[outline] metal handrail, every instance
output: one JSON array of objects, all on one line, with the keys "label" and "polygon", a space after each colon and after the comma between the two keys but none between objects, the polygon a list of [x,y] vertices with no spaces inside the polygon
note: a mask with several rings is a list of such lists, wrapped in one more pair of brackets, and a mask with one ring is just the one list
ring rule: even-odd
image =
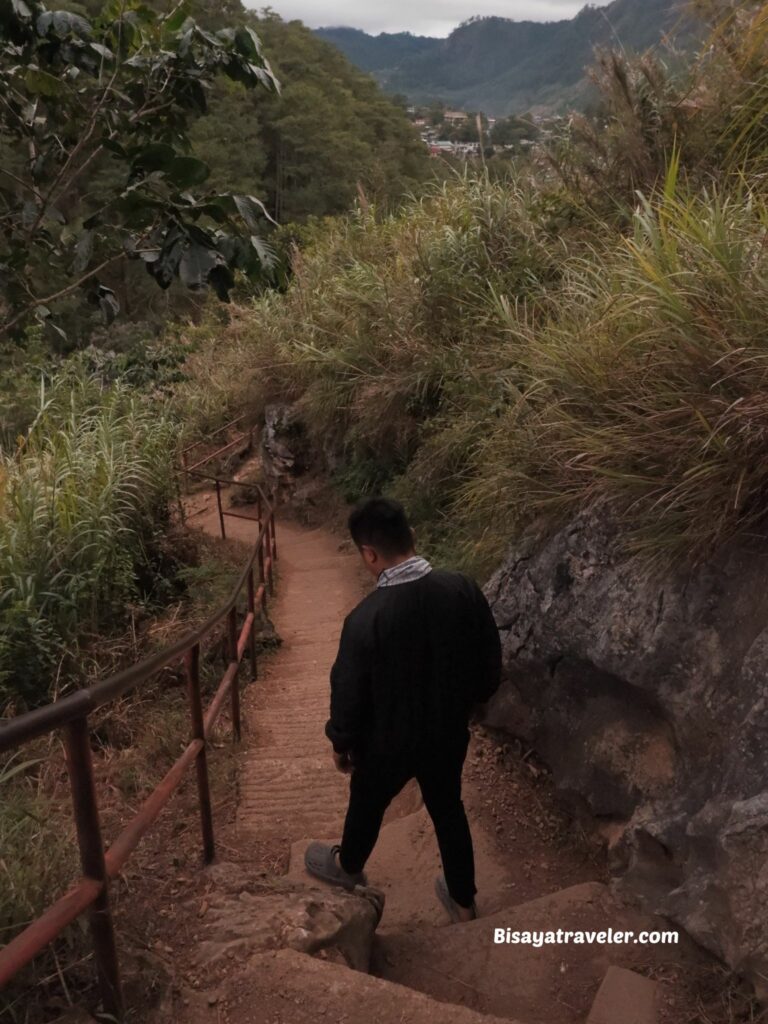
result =
[{"label": "metal handrail", "polygon": [[[209,863],[215,855],[214,834],[207,764],[208,739],[229,696],[234,740],[241,734],[238,670],[247,649],[250,654],[252,679],[257,675],[255,626],[257,609],[266,611],[268,593],[273,593],[273,564],[277,557],[274,507],[258,487],[258,537],[229,599],[199,627],[169,646],[105,680],[0,724],[0,752],[11,750],[39,736],[61,728],[65,729],[65,751],[82,867],[81,880],[0,950],[0,990],[80,915],[88,911],[104,1011],[120,1020],[123,1012],[118,956],[109,901],[109,882],[118,875],[131,854],[182,781],[188,767],[195,763],[200,811],[204,862]],[[88,715],[152,678],[160,670],[184,658],[191,724],[190,743],[107,850],[102,839],[92,761]],[[199,668],[201,645],[225,619],[227,623],[228,665],[206,712],[202,705]],[[245,590],[248,610],[238,630],[238,600]],[[217,479],[217,493],[220,502],[220,483]]]},{"label": "metal handrail", "polygon": [[182,457],[185,456],[194,449],[210,442],[214,438],[221,434],[226,432],[245,418],[245,413],[212,432],[206,437],[193,442],[185,447],[182,451]]}]

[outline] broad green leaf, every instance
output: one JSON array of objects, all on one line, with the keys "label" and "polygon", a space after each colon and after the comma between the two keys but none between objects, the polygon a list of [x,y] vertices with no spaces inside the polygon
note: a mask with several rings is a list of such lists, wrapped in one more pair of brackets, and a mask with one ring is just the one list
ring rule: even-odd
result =
[{"label": "broad green leaf", "polygon": [[89,230],[84,230],[80,236],[75,246],[75,257],[73,261],[72,268],[73,273],[80,274],[85,270],[91,257],[93,248],[93,232]]},{"label": "broad green leaf", "polygon": [[213,269],[219,263],[220,257],[214,250],[196,242],[192,242],[186,248],[181,258],[179,268],[179,277],[184,285],[193,290],[202,290],[207,283],[209,275]]},{"label": "broad green leaf", "polygon": [[269,215],[263,203],[255,197],[248,195],[234,194],[232,198],[238,212],[251,230],[257,230],[260,216],[267,218],[270,222],[274,223],[273,219]]},{"label": "broad green leaf", "polygon": [[34,94],[53,98],[62,96],[65,90],[61,80],[36,66],[30,65],[27,70],[24,79],[26,87]]},{"label": "broad green leaf", "polygon": [[193,185],[199,185],[206,181],[210,173],[209,167],[202,161],[194,157],[176,156],[165,170],[167,177],[176,185],[182,189]]},{"label": "broad green leaf", "polygon": [[181,4],[168,14],[164,20],[164,27],[171,32],[178,32],[189,18],[189,14],[185,4]]},{"label": "broad green leaf", "polygon": [[60,36],[73,35],[82,38],[87,38],[91,33],[91,25],[86,19],[75,13],[59,10],[61,11],[46,11],[39,16],[36,23],[36,28],[39,35],[46,36],[52,31]]},{"label": "broad green leaf", "polygon": [[259,37],[250,27],[245,26],[238,28],[235,32],[234,39],[236,47],[242,54],[252,60],[261,56],[261,43]]},{"label": "broad green leaf", "polygon": [[171,164],[176,158],[176,152],[173,147],[165,143],[153,143],[143,147],[133,154],[133,164],[134,170],[148,173],[154,171],[167,171]]},{"label": "broad green leaf", "polygon": [[220,301],[229,302],[229,293],[235,284],[234,276],[229,268],[224,264],[220,264],[213,267],[208,276],[208,282],[215,292]]},{"label": "broad green leaf", "polygon": [[114,55],[108,47],[98,43],[93,42],[89,44],[90,48],[94,51],[101,57],[106,60],[114,60]]}]

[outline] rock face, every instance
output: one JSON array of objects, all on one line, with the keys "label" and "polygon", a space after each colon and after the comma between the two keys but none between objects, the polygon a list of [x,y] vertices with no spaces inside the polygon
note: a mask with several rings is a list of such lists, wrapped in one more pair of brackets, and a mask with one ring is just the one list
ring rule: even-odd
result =
[{"label": "rock face", "polygon": [[765,990],[768,970],[768,553],[734,546],[697,568],[654,576],[624,555],[616,526],[602,517],[583,515],[545,542],[523,538],[485,588],[502,635],[506,681],[486,711],[485,724],[527,739],[549,763],[561,788],[586,800],[593,813],[614,824],[613,868],[624,889],[640,895],[647,907],[681,924],[693,937]]},{"label": "rock face", "polygon": [[273,488],[279,492],[293,487],[298,480],[312,467],[314,456],[306,429],[300,415],[294,407],[284,404],[274,404],[266,407],[262,437],[262,456],[265,473]]},{"label": "rock face", "polygon": [[321,953],[361,972],[369,969],[374,936],[383,908],[383,897],[377,890],[358,886],[353,893],[324,886],[302,886],[281,880],[253,879],[233,864],[221,864],[209,869],[217,890],[210,897],[205,919],[207,938],[200,944],[198,955],[200,965],[211,965],[224,958],[236,958],[239,962],[263,951],[287,948],[310,954]]}]

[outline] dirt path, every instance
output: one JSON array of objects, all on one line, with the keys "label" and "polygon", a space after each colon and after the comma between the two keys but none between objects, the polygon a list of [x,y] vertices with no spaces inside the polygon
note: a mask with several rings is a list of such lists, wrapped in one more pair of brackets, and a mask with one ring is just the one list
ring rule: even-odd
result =
[{"label": "dirt path", "polygon": [[362,582],[355,555],[339,550],[339,540],[326,530],[309,530],[281,521],[278,532],[279,554],[279,588],[270,614],[282,642],[278,651],[267,660],[263,678],[258,683],[248,709],[249,751],[242,767],[239,821],[241,828],[262,838],[280,838],[290,842],[311,834],[340,831],[346,804],[346,779],[334,769],[324,731],[329,702],[329,674],[336,652],[343,618],[362,596]]},{"label": "dirt path", "polygon": [[[603,867],[557,803],[545,769],[532,764],[528,752],[498,746],[490,736],[475,737],[465,773],[465,795],[475,844],[481,920],[467,926],[450,926],[434,895],[434,879],[441,864],[432,828],[415,787],[408,787],[390,809],[380,839],[367,868],[369,882],[387,896],[374,967],[380,978],[423,993],[436,1001],[424,1020],[449,1019],[438,1007],[454,1004],[479,1013],[536,1024],[582,1024],[609,966],[622,965],[665,980],[665,1022],[684,1020],[691,999],[681,982],[694,963],[684,950],[658,950],[652,947],[497,947],[492,943],[493,926],[550,929],[568,927],[641,929],[649,920],[618,905],[604,885]],[[328,712],[329,676],[343,619],[370,585],[349,545],[331,531],[278,522],[278,589],[269,614],[281,639],[280,648],[260,661],[260,678],[246,690],[247,744],[240,768],[240,797],[235,842],[243,848],[267,844],[282,852],[273,859],[274,869],[304,882],[303,855],[308,838],[339,842],[346,804],[348,779],[335,771],[323,729]],[[271,1015],[270,988],[264,980],[262,994],[270,1013],[252,1015],[253,1000],[239,993],[227,1019],[234,1024],[256,1024],[266,1020],[296,1024],[305,1018],[295,1011]],[[216,509],[201,496],[196,524],[218,533]],[[228,536],[250,543],[256,527],[241,520],[227,520]],[[308,982],[304,995],[313,1006],[329,981],[318,980],[317,992]],[[396,1016],[381,1015],[382,1022],[409,1019],[401,1007]]]}]

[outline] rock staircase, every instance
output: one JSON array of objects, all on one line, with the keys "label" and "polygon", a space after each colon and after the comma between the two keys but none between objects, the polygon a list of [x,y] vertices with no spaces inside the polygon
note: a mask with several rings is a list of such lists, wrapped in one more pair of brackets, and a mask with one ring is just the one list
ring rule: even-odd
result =
[{"label": "rock staircase", "polygon": [[[369,882],[387,898],[371,955],[371,975],[350,968],[337,935],[349,930],[345,910],[323,904],[323,888],[304,875],[303,854],[308,838],[338,841],[346,802],[346,779],[333,769],[323,730],[328,701],[328,676],[344,614],[359,600],[364,586],[355,554],[327,530],[308,530],[285,521],[279,525],[280,575],[277,600],[271,611],[283,644],[269,659],[250,700],[248,748],[241,769],[240,827],[245,833],[284,840],[291,848],[289,875],[282,881],[294,908],[290,926],[278,914],[272,939],[242,943],[243,893],[233,892],[237,914],[228,916],[226,899],[213,931],[239,963],[210,1001],[195,993],[184,1020],[222,1024],[423,1024],[492,1024],[500,1020],[531,1024],[664,1024],[667,1020],[654,977],[671,964],[680,966],[688,955],[678,947],[587,945],[514,946],[494,943],[494,929],[654,929],[661,924],[619,904],[600,880],[584,881],[522,902],[515,896],[515,869],[495,835],[474,823],[480,919],[465,925],[449,925],[432,889],[441,864],[431,825],[415,788],[407,788],[391,808],[368,870]],[[310,957],[302,935],[319,930],[323,936]]]}]

